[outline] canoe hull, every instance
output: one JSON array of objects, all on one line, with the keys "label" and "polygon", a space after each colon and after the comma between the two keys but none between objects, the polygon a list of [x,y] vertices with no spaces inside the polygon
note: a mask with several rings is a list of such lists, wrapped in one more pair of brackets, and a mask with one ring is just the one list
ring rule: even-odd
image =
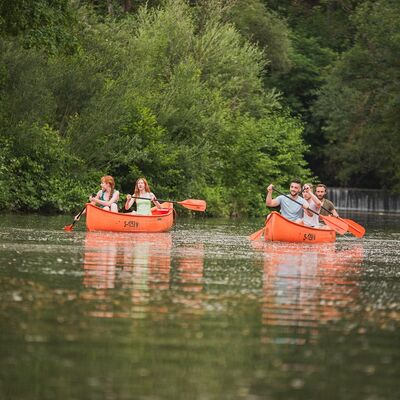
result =
[{"label": "canoe hull", "polygon": [[336,231],[329,229],[319,229],[297,224],[295,222],[288,220],[278,213],[277,212],[273,212],[268,216],[264,230],[264,239],[267,241],[294,242],[299,243],[328,243],[336,241]]},{"label": "canoe hull", "polygon": [[88,231],[132,232],[143,233],[147,232],[151,233],[158,232],[165,232],[171,230],[173,223],[173,208],[171,203],[163,203],[163,210],[152,209],[153,215],[149,216],[137,215],[122,213],[115,213],[104,210],[91,204],[87,204],[86,211],[86,226]]}]

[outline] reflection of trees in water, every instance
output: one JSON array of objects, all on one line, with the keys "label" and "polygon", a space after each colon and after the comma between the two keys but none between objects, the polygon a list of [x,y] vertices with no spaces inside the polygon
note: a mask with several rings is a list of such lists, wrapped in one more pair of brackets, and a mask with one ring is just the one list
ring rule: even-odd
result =
[{"label": "reflection of trees in water", "polygon": [[174,280],[171,276],[171,255],[172,241],[170,233],[148,234],[121,234],[97,232],[87,232],[85,243],[85,249],[83,266],[84,270],[83,284],[87,290],[83,295],[85,299],[91,301],[97,309],[89,314],[93,316],[104,317],[117,317],[144,318],[147,314],[160,315],[168,313],[168,302],[162,301],[162,293],[169,291],[171,284],[179,287],[174,303],[183,305],[186,313],[186,308],[199,309],[199,300],[192,296],[183,293],[197,293],[202,291],[203,285],[204,251],[203,244],[176,248],[174,252],[175,266]]},{"label": "reflection of trees in water", "polygon": [[318,329],[322,324],[342,318],[342,314],[355,300],[359,293],[359,289],[355,279],[361,262],[363,258],[363,247],[358,244],[342,250],[337,250],[335,244],[302,246],[280,243],[255,243],[254,247],[264,253],[263,262],[263,298],[261,314],[262,322],[265,331],[263,337],[265,341],[273,340],[266,335],[268,330],[273,328],[286,330],[288,332],[295,330],[299,335],[280,340],[299,343],[305,341],[305,334],[313,336],[318,334]]}]

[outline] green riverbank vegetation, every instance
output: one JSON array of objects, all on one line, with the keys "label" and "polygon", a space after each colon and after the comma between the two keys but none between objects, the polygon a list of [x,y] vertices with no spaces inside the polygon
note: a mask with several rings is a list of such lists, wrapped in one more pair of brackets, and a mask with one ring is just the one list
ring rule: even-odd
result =
[{"label": "green riverbank vegetation", "polygon": [[60,0],[0,2],[0,210],[71,212],[78,210],[93,191],[98,190],[101,175],[113,175],[119,191],[128,194],[138,176],[146,176],[158,197],[171,199],[200,198],[207,200],[209,216],[260,215],[265,212],[265,188],[270,181],[285,188],[292,177],[307,179],[316,176],[328,184],[381,188],[400,192],[400,165],[397,109],[400,99],[397,53],[400,49],[400,6],[394,1],[324,1],[310,2],[243,0],[88,1]]}]

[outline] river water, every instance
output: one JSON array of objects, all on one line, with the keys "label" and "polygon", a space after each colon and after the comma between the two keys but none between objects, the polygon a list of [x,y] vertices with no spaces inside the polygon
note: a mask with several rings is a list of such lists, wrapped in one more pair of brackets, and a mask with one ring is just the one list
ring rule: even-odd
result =
[{"label": "river water", "polygon": [[61,227],[72,222],[66,217],[1,215],[0,224],[0,400],[109,399],[179,399],[334,399],[375,400],[400,398],[400,216],[355,214],[347,216],[366,226],[367,232],[363,240],[350,236],[339,237],[335,244],[320,245],[250,242],[246,236],[262,227],[262,220],[244,220],[178,219],[172,232],[161,234],[119,234],[86,232],[82,220],[73,232],[64,232]]}]

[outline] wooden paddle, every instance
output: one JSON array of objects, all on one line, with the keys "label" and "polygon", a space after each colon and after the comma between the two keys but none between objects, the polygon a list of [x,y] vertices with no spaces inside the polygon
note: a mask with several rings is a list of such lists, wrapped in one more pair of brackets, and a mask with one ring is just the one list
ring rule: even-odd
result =
[{"label": "wooden paddle", "polygon": [[[317,215],[330,227],[337,232],[342,235],[347,232],[348,228],[348,224],[344,221],[335,217],[331,216],[323,216],[315,211],[308,208],[308,210]],[[273,190],[287,198],[302,206],[302,204],[294,199],[288,196],[274,188],[273,189]]]},{"label": "wooden paddle", "polygon": [[86,204],[81,211],[79,213],[74,220],[72,224],[66,226],[65,225],[63,229],[66,231],[72,231],[74,227],[74,226],[79,219],[81,215],[82,215],[86,208]]},{"label": "wooden paddle", "polygon": [[[181,201],[164,200],[155,198],[158,202],[166,202],[178,204],[188,209],[196,211],[204,212],[206,209],[206,201],[202,200],[192,199],[188,199]],[[148,198],[142,197],[132,196],[132,198],[142,199],[147,200],[151,200]]]}]

